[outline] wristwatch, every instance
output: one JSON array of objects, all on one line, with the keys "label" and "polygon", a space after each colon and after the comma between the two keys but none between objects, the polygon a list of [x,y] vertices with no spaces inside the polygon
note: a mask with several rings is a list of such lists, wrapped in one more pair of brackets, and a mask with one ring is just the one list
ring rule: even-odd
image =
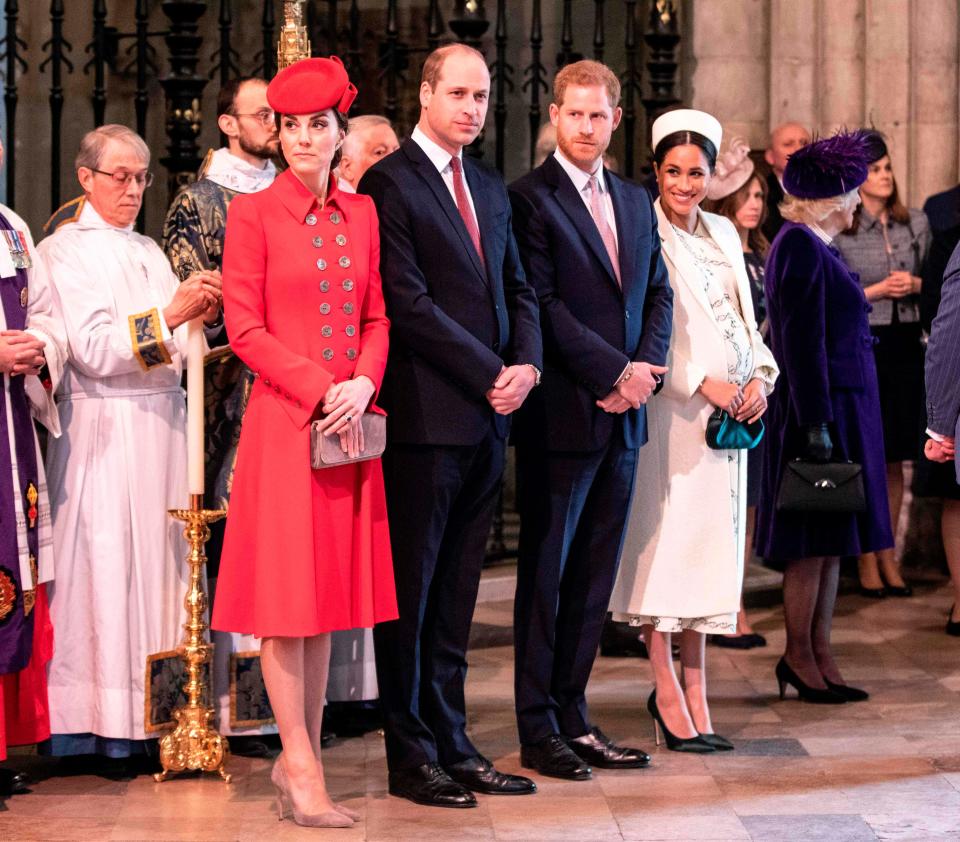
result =
[{"label": "wristwatch", "polygon": [[541,385],[542,374],[541,370],[534,365],[528,363],[527,365],[533,369],[535,373],[535,387]]}]

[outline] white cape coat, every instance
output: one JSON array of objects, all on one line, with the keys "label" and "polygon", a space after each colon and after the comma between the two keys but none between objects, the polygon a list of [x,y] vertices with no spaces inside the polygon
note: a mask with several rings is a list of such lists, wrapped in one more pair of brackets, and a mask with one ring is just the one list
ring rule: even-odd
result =
[{"label": "white cape coat", "polygon": [[[714,408],[697,390],[705,375],[727,381],[727,360],[722,333],[691,258],[678,242],[658,200],[655,205],[665,261],[673,293],[673,330],[663,390],[646,402],[649,440],[639,451],[634,493],[617,582],[609,605],[612,613],[690,619],[737,613],[743,572],[746,480],[746,459],[740,459],[740,499],[731,500],[727,451],[710,450],[705,443],[706,424]],[[752,341],[755,375],[767,381],[768,395],[779,371],[757,328],[740,239],[732,222],[724,217],[699,211],[704,227],[734,268],[741,311]],[[739,508],[738,531],[734,530],[734,505]]]}]

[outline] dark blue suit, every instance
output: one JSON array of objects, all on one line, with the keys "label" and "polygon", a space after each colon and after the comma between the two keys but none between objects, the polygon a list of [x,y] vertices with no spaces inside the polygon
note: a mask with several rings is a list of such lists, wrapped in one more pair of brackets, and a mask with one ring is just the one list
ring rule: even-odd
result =
[{"label": "dark blue suit", "polygon": [[[932,324],[926,357],[927,416],[929,429],[943,435],[960,437],[960,245],[954,251],[944,275],[939,308]],[[960,484],[960,454],[955,459],[957,480]]]},{"label": "dark blue suit", "polygon": [[661,254],[656,218],[647,190],[604,171],[616,221],[621,289],[596,224],[570,177],[552,155],[539,167],[510,186],[514,227],[527,275],[539,298],[544,342],[543,382],[517,414],[514,430],[518,469],[518,505],[521,515],[520,551],[515,609],[516,703],[521,743],[531,745],[556,732],[574,739],[590,730],[584,695],[614,581],[631,497],[638,448],[647,441],[645,408],[610,415],[595,404],[608,395],[630,360],[663,365],[668,351],[672,320],[672,294]]},{"label": "dark blue suit", "polygon": [[379,688],[385,717],[387,758],[391,772],[415,768],[426,763],[454,764],[479,754],[467,737],[464,705],[465,655],[487,537],[504,463],[509,419],[494,413],[485,396],[504,365],[529,363],[543,369],[542,352],[536,296],[525,280],[511,228],[511,207],[501,177],[489,167],[465,156],[462,168],[475,206],[485,263],[481,262],[443,178],[417,143],[408,139],[399,150],[367,171],[358,190],[373,197],[380,217],[381,271],[391,330],[389,359],[378,403],[388,412],[388,445],[383,461],[400,619],[375,628]]}]

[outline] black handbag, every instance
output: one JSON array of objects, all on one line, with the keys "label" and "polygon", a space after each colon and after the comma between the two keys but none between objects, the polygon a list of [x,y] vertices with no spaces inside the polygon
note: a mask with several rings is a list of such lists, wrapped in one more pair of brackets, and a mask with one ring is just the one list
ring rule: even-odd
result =
[{"label": "black handbag", "polygon": [[765,428],[761,418],[751,424],[745,424],[734,419],[725,410],[717,408],[708,419],[705,436],[708,447],[715,450],[738,449],[754,449],[763,438]]},{"label": "black handbag", "polygon": [[866,511],[865,492],[861,465],[853,462],[814,462],[797,459],[787,463],[781,481],[776,508],[781,511],[810,512],[858,513]]}]

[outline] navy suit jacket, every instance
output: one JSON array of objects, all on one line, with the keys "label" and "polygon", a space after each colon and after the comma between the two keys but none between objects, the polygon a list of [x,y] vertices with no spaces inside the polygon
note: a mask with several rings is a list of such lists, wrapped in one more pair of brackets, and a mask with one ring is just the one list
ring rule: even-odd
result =
[{"label": "navy suit jacket", "polygon": [[407,139],[400,149],[365,172],[357,191],[372,196],[379,214],[381,245],[380,267],[391,330],[391,343],[387,367],[378,402],[389,414],[388,440],[408,444],[477,445],[493,426],[501,438],[509,434],[509,418],[495,414],[485,397],[504,365],[529,363],[542,370],[542,349],[536,296],[525,279],[511,227],[511,209],[503,179],[493,168],[464,155],[463,170],[476,210],[485,263],[481,263],[453,199],[437,169],[416,142]]},{"label": "navy suit jacket", "polygon": [[647,439],[645,406],[616,416],[597,407],[595,402],[608,394],[630,360],[663,365],[667,357],[672,325],[672,292],[661,252],[657,221],[648,191],[605,170],[604,176],[613,204],[616,221],[622,291],[596,225],[572,181],[552,155],[542,165],[509,186],[514,213],[514,228],[527,275],[539,298],[544,342],[544,370],[541,388],[535,389],[517,415],[514,436],[518,444],[535,443],[552,450],[589,452],[604,447],[616,430],[622,430],[625,447],[641,447]]},{"label": "navy suit jacket", "polygon": [[924,204],[923,209],[928,218],[931,228],[934,232],[943,231],[960,225],[960,184],[947,190],[929,197]]},{"label": "navy suit jacket", "polygon": [[[960,245],[954,251],[944,276],[939,309],[932,323],[925,364],[927,400],[928,427],[935,432],[960,438]],[[960,483],[960,453],[956,458],[957,479]]]}]

